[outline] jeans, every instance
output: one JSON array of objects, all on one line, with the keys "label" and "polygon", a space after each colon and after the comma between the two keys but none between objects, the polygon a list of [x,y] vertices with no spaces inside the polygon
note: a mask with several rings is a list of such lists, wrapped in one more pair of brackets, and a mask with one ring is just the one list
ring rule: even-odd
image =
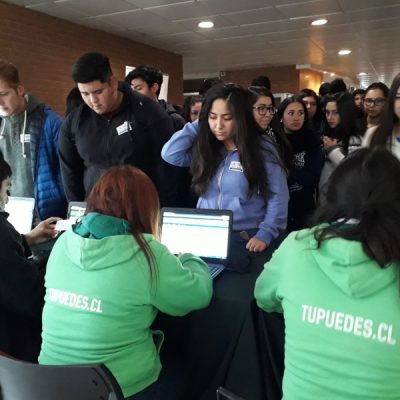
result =
[{"label": "jeans", "polygon": [[[271,242],[263,252],[251,252],[245,248],[249,239],[245,239],[240,235],[240,231],[232,231],[229,259],[227,269],[237,272],[242,273],[246,272],[250,269],[252,264],[256,260],[260,263],[264,263],[269,260],[272,253],[281,243],[286,235],[286,233],[282,234]],[[252,238],[258,231],[258,229],[246,229],[249,238]]]}]

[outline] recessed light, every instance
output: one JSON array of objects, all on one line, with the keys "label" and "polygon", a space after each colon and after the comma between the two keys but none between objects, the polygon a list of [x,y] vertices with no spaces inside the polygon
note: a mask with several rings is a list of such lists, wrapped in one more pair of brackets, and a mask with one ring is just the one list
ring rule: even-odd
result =
[{"label": "recessed light", "polygon": [[351,53],[351,50],[347,49],[343,49],[339,51],[338,54],[339,55],[347,55]]},{"label": "recessed light", "polygon": [[311,25],[316,26],[326,25],[325,24],[329,21],[326,19],[320,19],[312,21]]},{"label": "recessed light", "polygon": [[214,27],[214,23],[211,21],[202,21],[198,23],[198,27],[200,28],[207,29]]},{"label": "recessed light", "polygon": [[330,73],[331,78],[332,77],[335,76],[335,73]]}]

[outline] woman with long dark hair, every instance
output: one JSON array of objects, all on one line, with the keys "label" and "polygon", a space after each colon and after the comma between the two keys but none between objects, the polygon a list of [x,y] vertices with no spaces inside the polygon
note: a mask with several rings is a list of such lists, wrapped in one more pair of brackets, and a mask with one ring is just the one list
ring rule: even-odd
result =
[{"label": "woman with long dark hair", "polygon": [[326,130],[324,133],[324,146],[326,154],[326,161],[322,172],[319,186],[323,194],[324,187],[331,173],[346,156],[349,153],[361,147],[363,130],[360,126],[357,114],[357,109],[355,105],[353,96],[349,93],[345,92],[340,92],[324,98],[324,111],[326,122]]},{"label": "woman with long dark hair", "polygon": [[380,124],[370,135],[366,135],[363,141],[364,145],[372,147],[379,147],[377,146],[387,147],[396,157],[400,159],[400,73],[395,76],[392,82],[384,108]]},{"label": "woman with long dark hair", "polygon": [[[80,222],[64,233],[57,241],[50,256],[45,279],[46,293],[43,315],[43,341],[39,360],[41,364],[67,364],[104,363],[116,377],[126,397],[133,399],[157,398],[157,381],[161,368],[159,350],[163,339],[161,332],[152,332],[150,328],[159,310],[165,313],[177,316],[207,306],[212,296],[212,286],[208,268],[202,260],[190,254],[184,254],[178,258],[157,240],[158,234],[159,201],[156,189],[148,176],[138,169],[131,166],[112,167],[105,173],[92,189],[88,199],[86,213]],[[161,398],[175,398],[173,392]]]},{"label": "woman with long dark hair", "polygon": [[161,156],[169,163],[180,166],[191,166],[194,190],[199,196],[197,208],[222,209],[232,210],[234,215],[230,267],[237,270],[246,270],[254,256],[267,257],[266,249],[278,238],[286,226],[288,196],[285,172],[275,146],[265,138],[264,132],[256,122],[251,110],[248,92],[239,86],[232,84],[220,84],[211,88],[206,95],[198,124],[187,124],[181,132],[177,132],[164,146]]},{"label": "woman with long dark hair", "polygon": [[316,204],[317,190],[319,180],[324,160],[324,155],[321,145],[321,141],[308,126],[308,119],[307,110],[301,96],[293,96],[284,100],[280,105],[278,109],[278,117],[282,124],[283,129],[292,148],[293,155],[289,169],[288,183],[290,196],[288,218],[288,231],[302,229],[306,224],[311,212],[315,209]]},{"label": "woman with long dark hair", "polygon": [[308,125],[311,130],[315,132],[315,133],[319,138],[322,136],[324,125],[322,114],[320,98],[313,90],[308,88],[305,88],[300,91],[299,95],[303,102],[306,106],[308,115]]},{"label": "woman with long dark hair", "polygon": [[313,228],[290,234],[266,265],[256,284],[255,295],[259,307],[268,312],[279,312],[285,315],[285,369],[283,381],[283,395],[286,400],[325,399],[352,400],[356,398],[389,400],[397,398],[400,392],[400,344],[399,340],[400,324],[399,270],[400,260],[400,162],[385,149],[361,149],[352,153],[338,166],[329,179],[325,204],[316,211]]},{"label": "woman with long dark hair", "polygon": [[282,128],[276,115],[277,111],[274,98],[271,92],[264,87],[254,86],[250,86],[248,90],[250,94],[250,103],[252,107],[254,117],[257,123],[264,131],[266,136],[274,143],[276,143],[281,155],[282,160],[285,164],[286,168],[288,168],[291,162],[292,156],[292,152],[290,144],[284,133]]},{"label": "woman with long dark hair", "polygon": [[185,98],[181,113],[186,122],[192,122],[199,118],[199,115],[202,107],[203,97],[204,96],[198,95],[192,95],[185,97]]}]

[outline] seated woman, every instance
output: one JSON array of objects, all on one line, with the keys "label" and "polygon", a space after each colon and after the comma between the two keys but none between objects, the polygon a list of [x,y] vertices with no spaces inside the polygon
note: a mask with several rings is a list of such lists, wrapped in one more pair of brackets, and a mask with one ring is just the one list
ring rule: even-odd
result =
[{"label": "seated woman", "polygon": [[199,197],[197,208],[233,210],[233,231],[229,267],[237,271],[246,271],[251,265],[253,258],[268,257],[274,246],[272,242],[279,237],[286,227],[288,195],[285,171],[275,146],[265,136],[264,132],[254,119],[250,105],[248,92],[239,86],[231,84],[218,84],[208,90],[198,122],[186,124],[183,130],[174,134],[170,140],[163,146],[162,155],[165,161],[178,166],[190,166],[193,177],[193,186]]},{"label": "seated woman", "polygon": [[39,359],[40,364],[57,364],[104,363],[112,372],[122,388],[124,395],[136,399],[146,398],[147,391],[155,392],[161,368],[160,358],[158,353],[163,339],[161,332],[152,332],[150,328],[159,310],[170,315],[179,316],[208,305],[212,295],[212,282],[206,264],[200,259],[190,254],[183,254],[178,258],[169,252],[167,248],[158,241],[159,203],[157,192],[151,180],[139,169],[129,166],[122,166],[109,169],[92,189],[87,202],[86,214],[77,225],[63,234],[56,243],[49,258],[45,280],[46,292],[43,320],[42,347]]},{"label": "seated woman", "polygon": [[0,316],[0,350],[22,360],[36,362],[39,353],[41,341],[41,317],[44,293],[44,278],[45,264],[33,262],[31,251],[29,246],[38,244],[52,238],[56,233],[54,229],[54,223],[59,218],[50,218],[39,223],[37,227],[27,234],[21,236],[7,220],[8,214],[4,210],[5,205],[8,201],[8,192],[11,186],[11,168],[4,160],[0,152]]},{"label": "seated woman", "polygon": [[319,180],[324,161],[324,157],[321,140],[317,136],[308,126],[308,116],[306,106],[303,102],[301,96],[292,96],[284,100],[280,105],[278,111],[278,117],[282,124],[283,129],[291,145],[293,151],[293,155],[289,169],[288,183],[290,196],[287,228],[288,232],[304,228],[311,213],[315,208],[316,204],[317,190]]},{"label": "seated woman", "polygon": [[400,236],[400,162],[385,149],[361,149],[349,155],[332,174],[328,183],[326,203],[317,210],[313,228],[290,234],[275,253],[256,282],[255,295],[259,307],[268,312],[283,312],[285,320],[285,370],[283,382],[283,393],[286,400],[331,399],[345,400],[364,399],[397,399],[400,392],[400,340],[400,303],[399,290]]}]

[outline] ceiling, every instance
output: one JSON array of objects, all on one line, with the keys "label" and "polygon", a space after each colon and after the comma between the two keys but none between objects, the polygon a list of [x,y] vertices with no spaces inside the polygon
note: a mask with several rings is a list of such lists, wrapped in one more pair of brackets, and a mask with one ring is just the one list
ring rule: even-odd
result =
[{"label": "ceiling", "polygon": [[[194,0],[190,1],[172,0],[60,0],[53,1],[32,0],[9,0],[8,2],[94,28],[177,53],[183,56],[184,78],[215,76],[221,71],[296,64],[348,77],[356,83],[366,85],[374,81],[383,81],[389,84],[396,73],[400,71],[400,0]],[[215,28],[205,30],[198,28],[197,23],[203,19],[212,20]],[[325,26],[311,26],[311,21],[324,17],[329,21]],[[349,49],[353,52],[346,56],[338,56],[337,51],[344,48]],[[366,76],[358,76],[361,71]]]}]

